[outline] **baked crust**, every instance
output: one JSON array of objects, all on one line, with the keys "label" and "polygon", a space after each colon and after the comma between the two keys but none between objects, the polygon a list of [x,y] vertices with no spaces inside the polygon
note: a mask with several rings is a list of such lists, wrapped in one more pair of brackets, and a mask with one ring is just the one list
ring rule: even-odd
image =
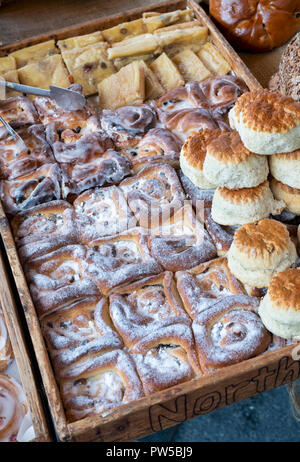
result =
[{"label": "baked crust", "polygon": [[268,290],[269,297],[272,303],[273,308],[276,307],[280,308],[280,310],[284,310],[288,311],[291,310],[296,312],[300,312],[300,268],[291,268],[277,274],[272,280],[269,285]]},{"label": "baked crust", "polygon": [[236,164],[245,161],[250,155],[254,155],[244,146],[237,131],[229,132],[220,132],[217,136],[212,137],[212,140],[208,142],[207,147],[207,152],[208,154],[221,162],[227,163],[231,163]]},{"label": "baked crust", "polygon": [[182,154],[186,159],[189,165],[202,170],[208,146],[212,140],[221,135],[222,131],[219,129],[203,129],[189,136],[184,143],[182,150]]},{"label": "baked crust", "polygon": [[221,196],[226,200],[232,203],[240,204],[259,200],[263,198],[269,188],[269,184],[267,180],[257,186],[252,188],[232,189],[227,188],[223,187],[218,187],[218,191]]}]

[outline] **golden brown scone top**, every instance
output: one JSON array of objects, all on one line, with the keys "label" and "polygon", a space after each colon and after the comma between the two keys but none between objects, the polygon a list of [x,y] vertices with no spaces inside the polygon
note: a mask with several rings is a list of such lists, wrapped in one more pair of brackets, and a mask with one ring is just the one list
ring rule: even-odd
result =
[{"label": "golden brown scone top", "polygon": [[281,188],[280,189],[290,194],[300,195],[300,189],[292,187],[288,185],[281,182],[273,177],[271,177],[270,182],[273,186],[277,186]]},{"label": "golden brown scone top", "polygon": [[186,139],[182,149],[182,152],[188,163],[193,167],[198,168],[202,170],[207,151],[207,147],[210,141],[219,137],[223,132],[219,129],[203,129],[196,133],[191,135]]},{"label": "golden brown scone top", "polygon": [[243,253],[259,256],[274,255],[274,252],[278,254],[286,250],[287,250],[290,239],[288,229],[283,223],[269,219],[263,219],[258,222],[246,224],[237,229],[234,236],[234,243],[236,247],[243,251]]},{"label": "golden brown scone top", "polygon": [[234,132],[223,132],[216,138],[209,142],[207,148],[207,152],[209,152],[209,155],[222,162],[229,163],[239,163],[245,160],[248,156],[252,154],[243,144],[239,135],[235,130]]},{"label": "golden brown scone top", "polygon": [[234,113],[238,119],[242,120],[247,127],[256,131],[278,133],[284,133],[297,126],[300,122],[300,103],[295,101],[291,98],[283,95],[278,92],[274,92],[267,89],[259,89],[251,92],[247,92],[239,97],[234,107]]},{"label": "golden brown scone top", "polygon": [[300,149],[299,149],[292,152],[288,152],[284,153],[273,154],[274,157],[281,160],[300,160]]},{"label": "golden brown scone top", "polygon": [[234,189],[230,189],[223,187],[218,187],[217,189],[220,195],[226,200],[236,204],[245,203],[245,204],[250,201],[254,201],[263,198],[265,194],[269,187],[268,181],[267,180],[255,187],[250,188]]},{"label": "golden brown scone top", "polygon": [[291,268],[277,274],[271,281],[268,288],[268,292],[271,300],[274,304],[279,306],[284,309],[288,310],[299,311],[300,309],[300,268]]}]

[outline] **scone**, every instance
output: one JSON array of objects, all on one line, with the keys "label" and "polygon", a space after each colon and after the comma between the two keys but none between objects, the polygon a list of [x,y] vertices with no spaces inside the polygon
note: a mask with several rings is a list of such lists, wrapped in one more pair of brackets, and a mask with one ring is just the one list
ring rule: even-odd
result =
[{"label": "scone", "polygon": [[214,184],[231,189],[235,189],[248,188],[257,186],[266,180],[268,175],[268,164],[267,157],[252,153],[244,146],[237,131],[231,132],[224,132],[209,142],[203,166],[203,173],[207,180]]},{"label": "scone", "polygon": [[277,180],[273,177],[270,181],[270,187],[275,198],[275,199],[284,201],[286,205],[286,210],[294,214],[300,215],[300,188],[294,188]]},{"label": "scone", "polygon": [[214,221],[222,225],[240,225],[257,221],[263,218],[267,218],[270,214],[275,215],[280,213],[285,207],[285,202],[275,200],[270,189],[268,181],[266,181],[255,187],[239,189],[231,189],[218,187],[215,192],[213,197],[211,214]]},{"label": "scone", "polygon": [[260,303],[259,312],[262,321],[269,331],[278,336],[287,339],[300,336],[300,268],[292,268],[279,273],[274,277],[269,285],[267,293]]},{"label": "scone", "polygon": [[267,287],[274,275],[289,268],[294,265],[297,258],[297,254],[295,245],[291,240],[287,227],[281,222],[269,219],[264,219],[256,223],[252,223],[246,224],[237,229],[234,235],[234,239],[227,255],[229,268],[236,278],[240,280],[241,282],[250,286],[260,288]]},{"label": "scone", "polygon": [[238,131],[245,146],[251,151],[258,154],[271,155],[271,154],[294,151],[300,148],[300,103],[295,101],[291,98],[266,89],[260,89],[251,92],[247,92],[240,96],[235,105],[229,112],[229,121],[232,128]]},{"label": "scone", "polygon": [[186,140],[181,150],[180,157],[180,166],[182,171],[190,180],[193,184],[202,189],[214,189],[217,185],[216,183],[208,180],[204,175],[203,170],[203,166],[205,159],[207,146],[210,141],[218,137],[223,132],[219,129],[203,129],[197,133],[189,136]]},{"label": "scone", "polygon": [[296,151],[279,154],[275,154],[269,157],[269,164],[271,175],[279,181],[293,188],[300,188],[300,149],[297,149]]}]

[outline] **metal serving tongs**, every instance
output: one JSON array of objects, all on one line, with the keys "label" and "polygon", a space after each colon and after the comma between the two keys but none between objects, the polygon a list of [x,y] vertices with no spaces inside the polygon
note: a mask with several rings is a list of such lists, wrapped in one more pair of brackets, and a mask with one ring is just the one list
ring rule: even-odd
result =
[{"label": "metal serving tongs", "polygon": [[5,121],[2,116],[0,116],[0,120],[3,125],[16,142],[21,150],[25,150],[28,151],[28,149],[25,143],[18,133],[11,127],[9,123]]},{"label": "metal serving tongs", "polygon": [[68,89],[52,85],[50,85],[49,90],[47,90],[17,83],[5,81],[0,81],[0,85],[5,85],[5,87],[12,89],[18,92],[40,96],[48,97],[52,99],[61,107],[66,110],[79,110],[83,108],[86,103],[86,99],[81,93]]}]

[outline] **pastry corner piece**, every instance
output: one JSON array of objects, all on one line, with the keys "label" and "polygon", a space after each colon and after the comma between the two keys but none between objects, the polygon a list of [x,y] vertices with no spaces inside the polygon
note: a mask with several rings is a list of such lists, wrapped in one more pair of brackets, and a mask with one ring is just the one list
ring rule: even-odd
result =
[{"label": "pastry corner piece", "polygon": [[19,69],[18,70],[18,75],[20,83],[41,88],[48,89],[50,85],[54,85],[66,88],[70,85],[71,81],[70,83],[68,72],[64,64],[61,56],[59,54],[50,56],[39,61],[30,63]]},{"label": "pastry corner piece", "polygon": [[137,60],[120,69],[120,71],[101,81],[98,86],[99,102],[101,109],[115,109],[130,104],[142,104],[145,98],[145,72],[143,67]]}]

